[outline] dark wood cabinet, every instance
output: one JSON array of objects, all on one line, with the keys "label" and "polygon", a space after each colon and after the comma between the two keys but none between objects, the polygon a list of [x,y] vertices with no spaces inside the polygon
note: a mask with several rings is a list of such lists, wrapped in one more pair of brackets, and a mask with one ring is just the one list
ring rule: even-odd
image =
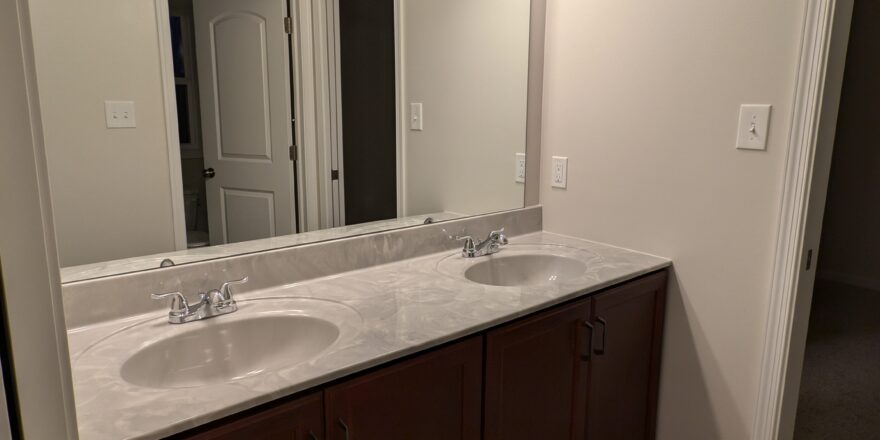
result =
[{"label": "dark wood cabinet", "polygon": [[582,300],[488,332],[486,337],[485,436],[486,440],[581,439],[584,431],[590,330],[587,325],[591,312],[591,300]]},{"label": "dark wood cabinet", "polygon": [[324,432],[323,401],[321,391],[306,396],[254,414],[226,422],[219,426],[181,437],[190,440],[324,440]]},{"label": "dark wood cabinet", "polygon": [[591,440],[616,439],[654,439],[660,356],[665,300],[666,273],[662,272],[618,287],[594,297],[592,321],[595,329],[593,336],[593,355],[591,359],[587,427],[587,438]]},{"label": "dark wood cabinet", "polygon": [[325,394],[326,431],[329,439],[350,440],[430,440],[479,439],[481,424],[482,366],[482,337],[474,337],[464,341],[327,388]]},{"label": "dark wood cabinet", "polygon": [[562,440],[574,439],[605,440],[651,439],[654,435],[659,366],[665,298],[666,272],[664,271],[611,289],[595,296],[564,305],[488,332],[486,337],[485,436],[487,440],[535,439]]},{"label": "dark wood cabinet", "polygon": [[488,440],[649,440],[654,438],[667,274],[664,270],[532,315],[454,343],[335,383],[304,397],[258,409],[173,437],[179,439],[204,440],[324,440],[467,440],[484,438]]}]

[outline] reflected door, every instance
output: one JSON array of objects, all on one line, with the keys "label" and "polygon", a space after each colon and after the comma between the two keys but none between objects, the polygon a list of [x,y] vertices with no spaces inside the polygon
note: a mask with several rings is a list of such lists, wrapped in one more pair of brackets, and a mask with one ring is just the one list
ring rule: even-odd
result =
[{"label": "reflected door", "polygon": [[205,168],[214,170],[206,174],[206,187],[211,245],[237,242],[295,233],[294,172],[289,150],[292,143],[292,118],[290,86],[289,42],[284,25],[287,9],[286,0],[193,0],[193,8],[204,147]]}]

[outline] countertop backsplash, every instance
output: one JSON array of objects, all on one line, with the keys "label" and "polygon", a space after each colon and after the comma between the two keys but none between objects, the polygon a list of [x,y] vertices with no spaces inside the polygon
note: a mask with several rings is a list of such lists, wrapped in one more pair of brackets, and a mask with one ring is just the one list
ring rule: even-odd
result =
[{"label": "countertop backsplash", "polygon": [[451,237],[468,234],[480,239],[492,230],[504,227],[507,235],[512,237],[542,230],[542,206],[525,208],[348,238],[175,266],[159,269],[62,284],[64,307],[67,328],[71,329],[109,320],[167,308],[167,302],[152,300],[149,294],[178,291],[193,299],[197,292],[219,287],[223,282],[248,276],[249,282],[234,289],[239,294],[404,260],[460,247],[461,243]]}]

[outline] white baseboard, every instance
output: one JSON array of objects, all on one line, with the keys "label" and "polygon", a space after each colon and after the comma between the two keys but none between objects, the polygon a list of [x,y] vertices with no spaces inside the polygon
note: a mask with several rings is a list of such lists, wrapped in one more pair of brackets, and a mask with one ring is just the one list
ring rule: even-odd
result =
[{"label": "white baseboard", "polygon": [[868,277],[832,271],[821,271],[817,273],[817,278],[820,280],[836,282],[870,290],[876,290],[880,291],[880,278]]}]

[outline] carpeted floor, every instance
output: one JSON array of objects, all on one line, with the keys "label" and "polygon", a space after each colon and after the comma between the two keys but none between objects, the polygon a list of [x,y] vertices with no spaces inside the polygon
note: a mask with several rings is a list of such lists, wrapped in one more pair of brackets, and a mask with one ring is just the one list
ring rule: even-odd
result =
[{"label": "carpeted floor", "polygon": [[880,439],[880,292],[868,290],[832,282],[817,280],[813,298],[795,430],[795,440],[857,439],[862,440]]}]

